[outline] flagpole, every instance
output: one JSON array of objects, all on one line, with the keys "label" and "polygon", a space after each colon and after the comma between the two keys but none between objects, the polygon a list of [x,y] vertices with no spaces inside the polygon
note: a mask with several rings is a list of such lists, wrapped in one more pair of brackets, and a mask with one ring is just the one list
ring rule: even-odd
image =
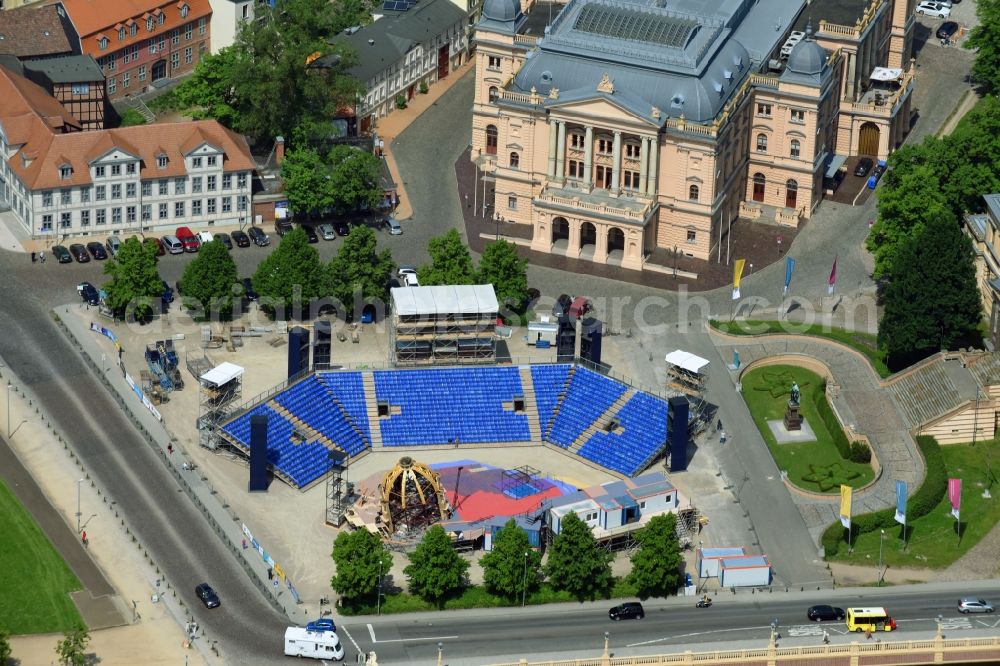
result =
[{"label": "flagpole", "polygon": [[730,247],[731,243],[731,211],[728,215],[727,246],[727,267],[730,263],[731,259]]},{"label": "flagpole", "polygon": [[718,246],[717,261],[719,263],[721,263],[721,252],[722,230],[722,221],[720,217],[719,236]]}]

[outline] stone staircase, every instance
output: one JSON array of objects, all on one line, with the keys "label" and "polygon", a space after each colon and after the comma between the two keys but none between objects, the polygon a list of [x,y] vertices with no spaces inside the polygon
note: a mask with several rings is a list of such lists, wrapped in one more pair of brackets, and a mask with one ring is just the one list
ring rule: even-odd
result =
[{"label": "stone staircase", "polygon": [[637,392],[635,388],[629,388],[626,392],[621,395],[612,405],[581,433],[581,434],[566,450],[571,453],[577,453],[584,443],[589,440],[591,436],[603,430],[610,424],[612,419],[621,409]]},{"label": "stone staircase", "polygon": [[137,97],[127,97],[124,101],[125,106],[136,111],[145,119],[147,123],[153,123],[156,119],[155,115],[142,100]]},{"label": "stone staircase", "polygon": [[528,423],[530,435],[533,442],[540,442],[542,439],[541,430],[534,389],[530,366],[519,366],[519,373],[521,380],[522,390],[525,403],[525,414]]},{"label": "stone staircase", "polygon": [[365,394],[367,414],[371,436],[370,441],[371,448],[374,450],[383,448],[383,443],[378,412],[377,399],[373,374],[370,371],[361,373]]}]

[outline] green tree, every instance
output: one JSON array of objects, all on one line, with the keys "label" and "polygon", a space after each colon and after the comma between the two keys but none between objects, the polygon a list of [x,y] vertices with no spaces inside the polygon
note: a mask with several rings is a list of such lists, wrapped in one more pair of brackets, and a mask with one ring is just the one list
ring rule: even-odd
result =
[{"label": "green tree", "polygon": [[318,152],[303,142],[296,148],[288,152],[281,165],[280,173],[291,210],[297,213],[309,213],[320,212],[333,206],[334,200],[329,178],[329,170]]},{"label": "green tree", "polygon": [[331,580],[331,587],[344,598],[346,603],[353,604],[377,594],[380,577],[384,577],[391,569],[393,560],[391,552],[387,550],[378,535],[365,529],[350,531],[344,531],[338,534],[333,546],[332,555],[336,568],[336,573]]},{"label": "green tree", "polygon": [[203,55],[196,66],[193,73],[179,84],[173,93],[175,102],[179,108],[186,109],[188,114],[197,119],[210,118],[215,119],[227,126],[235,128],[239,125],[238,120],[239,112],[236,107],[240,104],[233,87],[241,59],[237,44],[221,48],[217,53]]},{"label": "green tree", "polygon": [[538,587],[541,555],[531,548],[527,535],[516,523],[514,519],[510,519],[497,533],[493,540],[493,549],[481,558],[484,584],[489,591],[512,601]]},{"label": "green tree", "polygon": [[359,226],[352,228],[348,236],[343,241],[336,257],[327,265],[325,294],[335,298],[348,315],[360,310],[366,302],[385,302],[390,278],[395,267],[390,251],[377,252],[377,242],[374,232],[368,227]]},{"label": "green tree", "polygon": [[12,652],[9,639],[9,633],[1,628],[0,631],[0,666],[6,666],[7,663],[11,656]]},{"label": "green tree", "polygon": [[56,650],[60,663],[69,666],[84,666],[87,662],[85,651],[90,640],[87,630],[80,625],[76,628],[66,632],[63,639],[57,643]]},{"label": "green tree", "polygon": [[221,319],[228,319],[231,315],[233,307],[233,287],[237,280],[237,270],[236,265],[228,249],[218,239],[201,246],[197,256],[185,268],[182,278],[185,303],[192,299],[199,304],[202,311],[211,316],[217,315]]},{"label": "green tree", "polygon": [[593,599],[604,594],[612,585],[611,563],[613,555],[597,545],[590,527],[580,519],[576,513],[570,512],[561,519],[561,528],[550,549],[544,571],[548,579],[556,589],[570,592],[579,600]]},{"label": "green tree", "polygon": [[681,568],[683,561],[676,533],[676,517],[673,513],[654,516],[635,536],[640,548],[631,557],[632,569],[628,577],[629,583],[634,586],[639,597],[644,599],[653,596],[667,596],[675,593],[681,583]]},{"label": "green tree", "polygon": [[404,570],[409,582],[410,592],[441,607],[445,598],[449,595],[465,587],[469,562],[461,557],[455,550],[449,537],[441,526],[433,525],[425,534],[421,542],[409,558],[410,563]]},{"label": "green tree", "polygon": [[147,122],[144,116],[137,110],[133,108],[127,108],[121,116],[119,127],[126,127],[142,125],[146,124]]},{"label": "green tree", "polygon": [[888,352],[890,367],[897,369],[943,349],[952,349],[968,341],[981,320],[981,308],[976,283],[971,242],[952,219],[930,221],[917,233],[901,245],[892,269],[893,278],[885,292],[884,309],[878,332],[879,345]]},{"label": "green tree", "polygon": [[381,160],[371,152],[345,145],[335,145],[328,155],[330,194],[337,210],[342,213],[358,209],[363,205],[374,210],[380,203],[385,195],[380,183]]},{"label": "green tree", "polygon": [[976,9],[977,23],[971,30],[964,44],[965,48],[977,51],[971,74],[974,81],[983,87],[985,91],[994,95],[1000,92],[1000,0],[978,0]]},{"label": "green tree", "polygon": [[465,285],[474,284],[477,276],[473,264],[468,247],[464,243],[460,235],[456,229],[451,229],[443,235],[432,238],[428,244],[428,253],[432,261],[429,265],[421,267],[418,271],[419,280],[422,285]]},{"label": "green tree", "polygon": [[123,242],[117,256],[108,260],[104,267],[104,272],[112,278],[102,286],[106,293],[105,304],[119,317],[131,316],[138,320],[144,320],[152,314],[152,303],[163,294],[163,282],[158,272],[156,248],[150,244],[141,243],[136,236],[132,236]]},{"label": "green tree", "polygon": [[322,267],[317,250],[310,245],[305,231],[299,227],[284,236],[276,249],[260,263],[252,281],[262,307],[274,317],[300,319],[308,315],[310,303],[321,295],[323,279]]},{"label": "green tree", "polygon": [[518,256],[515,244],[503,240],[487,243],[479,263],[478,279],[480,283],[493,285],[498,301],[502,304],[519,311],[527,298],[527,260]]}]

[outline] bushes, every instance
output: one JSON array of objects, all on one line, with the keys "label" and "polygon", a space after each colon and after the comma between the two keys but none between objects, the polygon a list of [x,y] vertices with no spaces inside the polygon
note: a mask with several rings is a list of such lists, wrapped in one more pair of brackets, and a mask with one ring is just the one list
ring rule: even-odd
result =
[{"label": "bushes", "polygon": [[395,105],[397,109],[401,110],[407,108],[407,101],[405,95],[400,94],[395,97]]},{"label": "bushes", "polygon": [[870,447],[861,441],[855,441],[850,444],[850,451],[849,458],[852,462],[861,463],[871,463],[871,452]]},{"label": "bushes", "polygon": [[[947,489],[947,480],[948,474],[939,445],[932,436],[917,436],[916,442],[923,456],[926,466],[926,473],[922,485],[908,498],[907,509],[907,522],[911,522],[930,513],[943,497]],[[896,524],[894,508],[853,516],[850,537],[852,543],[858,535],[890,527]],[[839,551],[840,545],[845,542],[845,531],[839,521],[830,525],[822,534],[821,541],[827,559],[834,557]]]}]

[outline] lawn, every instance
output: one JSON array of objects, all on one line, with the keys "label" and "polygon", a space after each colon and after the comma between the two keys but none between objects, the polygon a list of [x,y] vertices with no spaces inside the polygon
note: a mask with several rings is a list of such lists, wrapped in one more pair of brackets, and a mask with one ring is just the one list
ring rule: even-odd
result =
[{"label": "lawn", "polygon": [[732,322],[721,322],[713,319],[710,323],[712,327],[722,332],[734,335],[785,334],[815,336],[839,342],[863,354],[870,362],[879,376],[884,378],[892,374],[885,362],[885,353],[878,348],[876,336],[868,333],[852,331],[820,324],[813,324],[808,326],[790,321],[737,320]]},{"label": "lawn", "polygon": [[[760,367],[747,373],[742,377],[742,393],[757,426],[779,468],[787,472],[789,481],[794,485],[812,492],[837,493],[842,483],[858,488],[873,480],[874,473],[870,465],[850,461],[842,458],[813,402],[817,393],[823,391],[823,380],[818,375],[805,369],[788,365]],[[783,419],[786,411],[790,387],[793,381],[797,382],[801,392],[800,412],[814,431],[816,442],[778,444],[766,421]]]},{"label": "lawn", "polygon": [[[903,550],[902,525],[886,530],[883,545],[883,563],[890,567],[920,567],[943,568],[951,564],[982,539],[1000,520],[1000,491],[995,484],[991,491],[992,499],[983,498],[982,493],[986,485],[986,456],[992,452],[994,471],[1000,469],[1000,442],[978,442],[974,448],[967,444],[940,446],[949,478],[962,478],[961,517],[961,540],[956,530],[956,521],[952,515],[950,502],[946,494],[930,514],[911,522],[906,529],[907,549]],[[831,560],[871,565],[875,576],[879,552],[880,531],[876,530],[858,536],[851,554],[844,545]],[[990,577],[994,572],[983,572],[984,577]]]},{"label": "lawn", "polygon": [[67,593],[81,589],[80,583],[19,501],[4,483],[0,482],[0,556],[0,628],[14,634],[63,632],[83,623]]}]

